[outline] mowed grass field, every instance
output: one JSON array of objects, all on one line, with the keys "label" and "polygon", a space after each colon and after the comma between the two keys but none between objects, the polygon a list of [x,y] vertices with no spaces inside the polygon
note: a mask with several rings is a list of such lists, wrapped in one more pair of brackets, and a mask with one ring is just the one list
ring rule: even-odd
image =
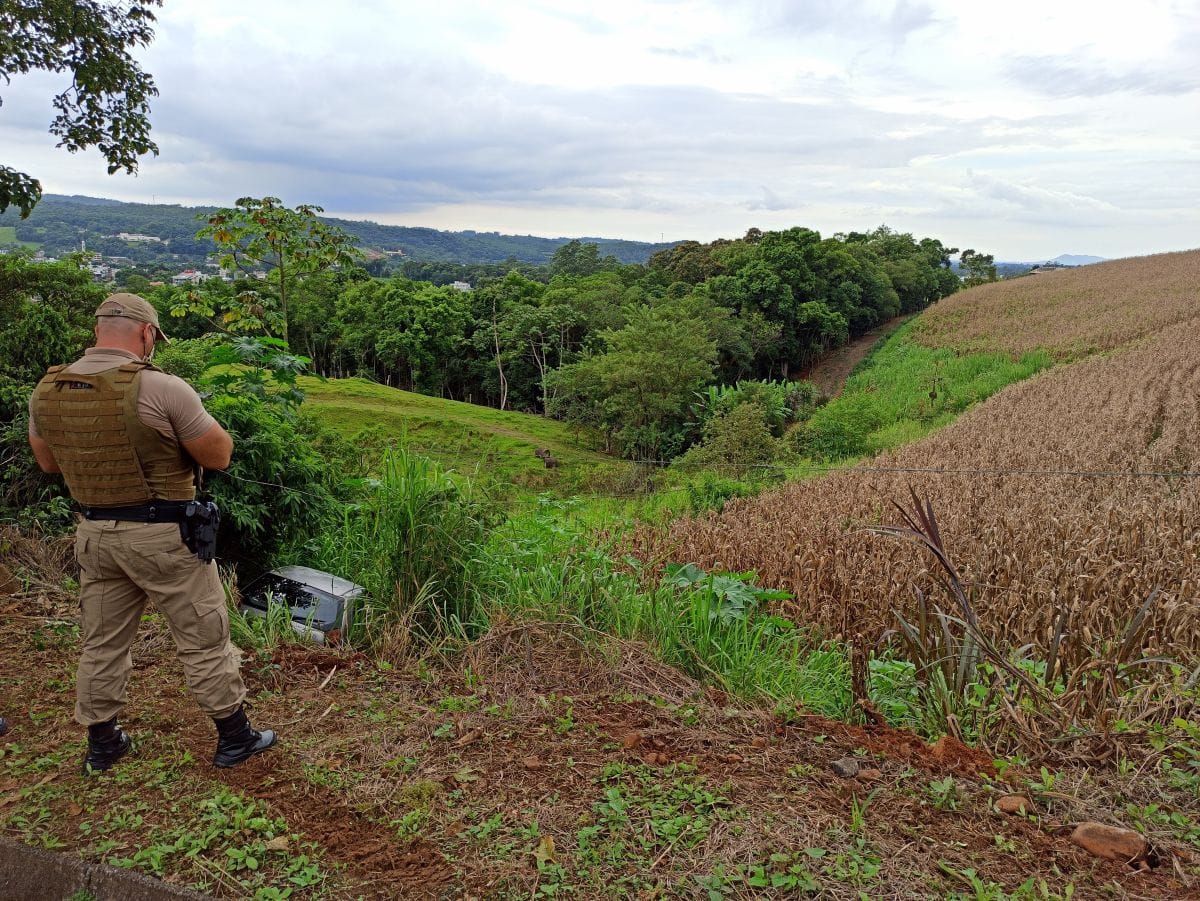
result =
[{"label": "mowed grass field", "polygon": [[[300,379],[306,397],[305,408],[349,438],[362,442],[404,445],[413,452],[430,457],[449,469],[481,479],[532,490],[585,491],[621,466],[614,458],[586,447],[586,439],[563,423],[535,415],[506,411],[394,389],[359,379]],[[549,467],[534,452],[539,449],[549,450],[557,466]]]},{"label": "mowed grass field", "polygon": [[984,624],[1011,647],[1048,643],[1060,616],[1067,615],[1072,640],[1097,650],[1118,637],[1141,604],[1156,590],[1146,647],[1194,666],[1200,658],[1200,478],[1200,304],[1200,251],[1124,261],[974,289],[941,302],[913,325],[919,340],[943,349],[974,353],[1049,354],[1073,360],[1003,389],[930,437],[874,458],[859,469],[789,484],[776,491],[731,503],[720,515],[677,520],[665,529],[645,527],[638,540],[639,554],[646,560],[688,560],[710,569],[757,570],[761,583],[793,592],[792,616],[842,635],[863,631],[876,637],[896,625],[893,610],[912,611],[915,585],[944,605],[951,603],[936,585],[933,561],[910,544],[870,531],[868,527],[900,521],[892,501],[908,501],[910,489],[933,502],[946,546],[974,591]]}]

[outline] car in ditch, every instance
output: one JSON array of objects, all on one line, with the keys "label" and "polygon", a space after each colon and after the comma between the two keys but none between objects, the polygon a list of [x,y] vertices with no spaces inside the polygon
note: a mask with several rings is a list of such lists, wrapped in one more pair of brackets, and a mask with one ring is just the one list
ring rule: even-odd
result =
[{"label": "car in ditch", "polygon": [[292,627],[297,633],[318,644],[336,644],[345,636],[351,623],[356,603],[366,590],[362,586],[333,574],[303,566],[289,565],[266,572],[251,581],[242,592],[242,599],[239,608],[245,616],[265,618],[271,605],[284,604],[289,608]]}]

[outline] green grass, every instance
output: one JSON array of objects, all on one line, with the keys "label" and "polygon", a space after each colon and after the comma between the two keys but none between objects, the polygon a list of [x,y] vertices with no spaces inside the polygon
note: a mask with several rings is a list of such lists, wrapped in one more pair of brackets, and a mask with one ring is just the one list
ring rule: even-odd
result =
[{"label": "green grass", "polygon": [[[562,423],[542,416],[506,411],[389,388],[358,378],[322,381],[303,377],[299,382],[306,395],[305,406],[328,425],[358,442],[402,445],[410,451],[431,458],[447,468],[474,477],[477,481],[568,493],[589,489],[629,466],[587,447],[586,438]],[[549,469],[533,452],[541,447],[549,450],[559,465]]]},{"label": "green grass", "polygon": [[1002,353],[959,353],[951,349],[926,347],[913,340],[913,324],[906,324],[872,355],[868,364],[851,376],[842,394],[818,411],[792,434],[800,452],[826,462],[877,453],[918,440],[950,422],[971,406],[984,400],[1006,386],[1029,377],[1053,363],[1050,353],[1043,351],[1030,352],[1016,359]]},{"label": "green grass", "polygon": [[[590,505],[542,496],[535,507],[510,516],[506,524],[494,532],[471,566],[470,580],[481,599],[475,612],[487,619],[574,622],[602,633],[646,642],[660,660],[745,698],[777,702],[786,710],[798,705],[828,716],[848,717],[852,704],[849,661],[847,649],[748,600],[746,607],[729,606],[727,592],[741,581],[747,588],[734,593],[767,596],[752,585],[752,576],[724,577],[717,574],[688,585],[659,576],[620,554],[620,525],[600,526],[602,514]],[[912,716],[911,673],[890,664],[881,664],[879,692],[872,697],[878,706],[899,719]]]},{"label": "green grass", "polygon": [[16,245],[35,250],[42,246],[38,243],[18,240],[15,226],[5,226],[0,228],[0,247],[9,247]]}]

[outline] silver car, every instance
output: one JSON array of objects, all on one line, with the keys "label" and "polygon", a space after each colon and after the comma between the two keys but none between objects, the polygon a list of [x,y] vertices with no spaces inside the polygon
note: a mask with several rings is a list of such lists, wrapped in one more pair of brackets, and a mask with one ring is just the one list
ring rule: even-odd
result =
[{"label": "silver car", "polygon": [[284,566],[263,574],[250,582],[243,591],[240,609],[247,616],[266,617],[269,604],[286,604],[290,609],[293,630],[318,644],[332,643],[345,635],[351,623],[355,601],[366,591],[362,586],[332,574],[303,566]]}]

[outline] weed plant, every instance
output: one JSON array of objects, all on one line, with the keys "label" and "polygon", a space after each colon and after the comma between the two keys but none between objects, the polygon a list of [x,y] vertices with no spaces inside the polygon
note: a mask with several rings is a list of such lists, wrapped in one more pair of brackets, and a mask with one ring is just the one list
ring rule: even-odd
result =
[{"label": "weed plant", "polygon": [[306,638],[294,627],[290,608],[286,602],[269,602],[264,616],[256,616],[244,613],[238,605],[239,597],[227,581],[225,585],[231,641],[242,649],[266,650],[275,648],[281,645],[305,643]]}]

